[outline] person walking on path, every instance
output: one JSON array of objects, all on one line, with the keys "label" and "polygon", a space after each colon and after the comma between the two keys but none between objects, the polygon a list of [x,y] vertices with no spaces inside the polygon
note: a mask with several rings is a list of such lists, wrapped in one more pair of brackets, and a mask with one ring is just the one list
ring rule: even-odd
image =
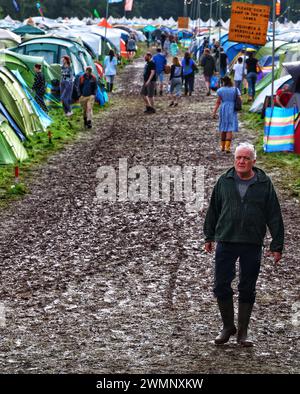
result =
[{"label": "person walking on path", "polygon": [[93,108],[97,91],[97,82],[96,77],[92,73],[92,67],[88,66],[84,74],[80,77],[79,82],[79,86],[80,96],[79,101],[83,109],[84,125],[88,128],[92,128]]},{"label": "person walking on path", "polygon": [[258,71],[262,70],[261,69],[258,63],[258,61],[255,57],[253,52],[249,52],[248,60],[247,58],[246,61],[246,66],[247,74],[246,78],[248,83],[248,101],[250,102],[254,101],[255,95],[255,86],[256,84]]},{"label": "person walking on path", "polygon": [[62,60],[61,75],[60,89],[61,99],[63,106],[64,112],[66,116],[70,116],[73,114],[71,106],[72,102],[72,98],[74,78],[74,74],[71,65],[71,61],[69,56],[63,56]]},{"label": "person walking on path", "polygon": [[185,95],[189,94],[189,96],[191,96],[194,89],[195,69],[196,71],[197,67],[189,52],[185,52],[184,58],[183,58],[181,63],[183,71],[184,87],[184,91]]},{"label": "person walking on path", "polygon": [[242,84],[244,76],[244,70],[243,59],[242,57],[238,57],[238,61],[237,62],[233,67],[234,75],[234,80],[235,86],[241,93],[242,91]]},{"label": "person walking on path", "polygon": [[115,76],[117,73],[117,66],[118,62],[114,52],[113,50],[109,50],[109,55],[105,57],[104,62],[104,66],[105,70],[104,72],[107,83],[107,91],[112,93],[114,81]]},{"label": "person walking on path", "polygon": [[220,69],[220,77],[222,78],[227,74],[228,58],[227,54],[224,51],[223,47],[220,47],[219,59]]},{"label": "person walking on path", "polygon": [[156,68],[155,64],[152,59],[152,55],[149,51],[145,56],[145,60],[146,64],[145,64],[143,77],[144,81],[141,91],[141,94],[145,103],[146,107],[145,111],[144,112],[149,114],[154,113],[156,112],[154,106],[154,98],[156,86]]},{"label": "person walking on path", "polygon": [[223,86],[217,90],[218,99],[217,99],[213,113],[213,117],[216,117],[217,110],[218,110],[220,106],[219,117],[219,131],[221,134],[221,150],[227,152],[225,153],[230,153],[231,143],[233,132],[238,132],[238,121],[237,112],[235,111],[235,107],[236,95],[241,96],[240,92],[237,88],[233,87],[231,79],[227,75],[222,79],[223,83]]},{"label": "person walking on path", "polygon": [[179,61],[178,57],[174,57],[172,63],[170,77],[170,88],[171,102],[169,106],[174,106],[174,107],[178,105],[178,100],[180,99],[181,95],[183,79],[183,69]]},{"label": "person walking on path", "polygon": [[211,93],[210,85],[211,81],[211,78],[214,74],[216,72],[216,68],[215,61],[211,53],[209,48],[205,48],[203,56],[202,56],[200,65],[203,67],[203,73],[205,81],[205,84],[207,92],[208,97]]},{"label": "person walking on path", "polygon": [[[204,248],[206,252],[212,253],[213,247],[213,242],[217,242],[215,257],[215,267],[214,294],[217,300],[224,327],[214,341],[217,346],[228,342],[230,336],[237,334],[237,342],[244,347],[254,346],[247,336],[249,323],[256,295],[256,282],[259,274],[263,243],[267,227],[269,228],[272,238],[269,255],[273,256],[275,264],[281,260],[284,243],[284,226],[278,199],[272,183],[270,179],[263,170],[255,167],[256,153],[253,145],[246,143],[242,143],[236,148],[234,166],[219,178],[213,190],[204,225],[205,243]],[[238,329],[236,330],[234,318],[233,291],[231,285],[236,273],[236,262],[239,257],[239,279],[238,290],[239,294],[238,315]]]},{"label": "person walking on path", "polygon": [[45,80],[44,76],[42,72],[42,68],[41,64],[35,64],[34,69],[35,73],[34,82],[32,89],[35,93],[35,99],[36,101],[43,110],[47,113],[48,113],[48,109],[44,101],[44,96],[46,92]]},{"label": "person walking on path", "polygon": [[166,56],[167,57],[170,51],[171,42],[170,41],[169,36],[167,36],[163,45],[163,49]]},{"label": "person walking on path", "polygon": [[161,97],[163,94],[164,71],[166,64],[167,66],[167,61],[166,57],[162,52],[161,48],[157,48],[157,54],[153,56],[153,62],[155,63],[156,71],[156,77],[158,78],[159,82],[159,93]]},{"label": "person walking on path", "polygon": [[126,45],[126,49],[128,54],[128,59],[130,59],[131,60],[134,56],[136,52],[137,48],[136,45],[136,41],[133,35],[130,35],[129,39],[128,40]]}]

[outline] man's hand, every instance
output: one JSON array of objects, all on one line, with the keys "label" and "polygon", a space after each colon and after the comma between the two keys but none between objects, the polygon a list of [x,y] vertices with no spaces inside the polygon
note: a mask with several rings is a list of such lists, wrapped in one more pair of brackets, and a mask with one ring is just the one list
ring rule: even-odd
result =
[{"label": "man's hand", "polygon": [[280,252],[276,252],[268,251],[266,254],[267,257],[273,257],[274,259],[274,263],[278,263],[281,259],[282,257],[282,253]]},{"label": "man's hand", "polygon": [[278,252],[271,252],[271,256],[272,255],[274,259],[274,263],[278,263],[281,259],[282,257],[282,253]]},{"label": "man's hand", "polygon": [[213,249],[213,242],[206,242],[204,246],[204,250],[208,253],[212,253]]}]

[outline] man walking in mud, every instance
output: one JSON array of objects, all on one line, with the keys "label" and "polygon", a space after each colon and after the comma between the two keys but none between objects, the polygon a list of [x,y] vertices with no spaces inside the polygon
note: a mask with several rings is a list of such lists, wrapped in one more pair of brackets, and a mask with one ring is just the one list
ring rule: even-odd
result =
[{"label": "man walking in mud", "polygon": [[142,95],[146,106],[145,113],[152,114],[156,112],[154,106],[154,98],[156,86],[156,67],[154,62],[152,59],[152,55],[149,51],[145,56],[145,60],[146,62],[144,70],[144,76],[143,74],[144,82],[141,91],[141,95]]},{"label": "man walking in mud", "polygon": [[[270,252],[276,264],[281,259],[284,240],[284,227],[280,208],[276,193],[269,177],[260,169],[254,166],[256,161],[256,153],[253,144],[243,143],[236,148],[234,166],[219,178],[213,190],[204,225],[205,243],[206,252],[211,253],[213,249],[213,241],[217,242],[215,257],[215,271],[214,294],[216,296],[223,324],[223,329],[214,341],[217,346],[228,342],[230,336],[237,334],[237,342],[241,345],[247,347],[253,346],[252,342],[246,337],[251,314],[255,299],[256,282],[259,275],[263,241],[268,227],[272,238],[270,246]],[[231,283],[235,276],[235,264],[239,257],[239,279],[238,290],[239,294],[238,321],[237,331],[234,322],[233,291],[231,287]]]}]

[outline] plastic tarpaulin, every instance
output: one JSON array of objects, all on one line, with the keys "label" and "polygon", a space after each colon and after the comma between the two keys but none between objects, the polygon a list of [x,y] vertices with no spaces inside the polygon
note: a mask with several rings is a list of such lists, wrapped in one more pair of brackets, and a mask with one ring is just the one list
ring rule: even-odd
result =
[{"label": "plastic tarpaulin", "polygon": [[276,152],[287,151],[294,152],[294,141],[295,123],[298,113],[297,107],[292,108],[268,107],[266,110],[265,120],[264,135],[264,152]]}]

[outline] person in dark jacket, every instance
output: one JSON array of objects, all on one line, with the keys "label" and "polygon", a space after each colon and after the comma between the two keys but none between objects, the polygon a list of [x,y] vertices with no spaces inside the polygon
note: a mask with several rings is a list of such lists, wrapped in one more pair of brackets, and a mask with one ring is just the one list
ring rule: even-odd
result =
[{"label": "person in dark jacket", "polygon": [[143,78],[144,82],[141,90],[141,94],[143,98],[144,102],[146,106],[144,113],[150,114],[154,114],[156,111],[154,107],[154,97],[155,93],[157,76],[156,75],[156,67],[154,62],[152,59],[152,55],[149,51],[144,57],[145,61],[145,65],[144,69]]},{"label": "person in dark jacket", "polygon": [[[216,345],[227,343],[231,335],[237,334],[237,342],[246,348],[254,345],[247,337],[247,332],[256,293],[255,288],[260,269],[260,263],[264,238],[268,227],[272,238],[269,255],[273,256],[275,264],[281,259],[284,242],[284,227],[279,203],[271,179],[260,169],[255,167],[256,153],[252,144],[242,143],[236,148],[234,166],[219,178],[213,190],[204,225],[205,247],[206,252],[211,253],[213,248],[213,242],[217,242],[215,257],[215,272],[214,295],[216,296],[223,323],[223,329],[214,341]],[[238,288],[239,294],[238,323],[237,331],[234,322],[233,291],[231,287],[231,283],[235,276],[235,265],[238,258],[240,267]]]},{"label": "person in dark jacket", "polygon": [[44,76],[42,72],[42,68],[41,64],[35,64],[34,68],[35,74],[34,83],[32,87],[32,89],[35,93],[35,99],[36,101],[43,110],[47,113],[48,113],[48,109],[44,101],[44,96],[46,92],[46,87],[45,80]]},{"label": "person in dark jacket", "polygon": [[211,78],[214,74],[216,72],[216,68],[215,61],[211,53],[209,48],[205,48],[203,57],[201,58],[201,62],[200,64],[202,68],[203,66],[203,73],[205,81],[205,85],[207,90],[207,94],[208,96],[212,93],[211,92],[210,86]]},{"label": "person in dark jacket", "polygon": [[95,97],[97,92],[97,82],[96,77],[92,73],[92,67],[88,66],[85,73],[80,77],[79,82],[79,88],[80,96],[79,101],[83,109],[84,123],[85,127],[90,128],[92,127],[93,107],[95,101]]}]

